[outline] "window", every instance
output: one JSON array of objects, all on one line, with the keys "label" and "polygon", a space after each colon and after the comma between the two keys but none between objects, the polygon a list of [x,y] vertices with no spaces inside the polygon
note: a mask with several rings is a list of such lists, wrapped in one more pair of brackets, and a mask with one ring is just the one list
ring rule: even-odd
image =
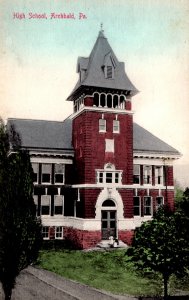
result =
[{"label": "window", "polygon": [[155,184],[159,184],[157,185],[163,184],[163,166],[155,166]]},{"label": "window", "polygon": [[42,183],[50,183],[51,181],[51,164],[42,164]]},{"label": "window", "polygon": [[54,201],[54,214],[57,215],[63,215],[63,197],[61,196],[57,196],[59,195],[55,196]]},{"label": "window", "polygon": [[99,132],[106,132],[106,120],[104,119],[99,119]]},{"label": "window", "polygon": [[134,198],[134,216],[140,216],[141,214],[141,208],[140,197],[136,196]]},{"label": "window", "polygon": [[104,201],[102,205],[102,207],[115,207],[115,205],[114,201],[110,200],[112,199],[108,199]]},{"label": "window", "polygon": [[103,172],[99,172],[98,175],[99,173],[99,183],[103,183]]},{"label": "window", "polygon": [[64,183],[64,165],[62,164],[55,164],[55,176],[54,174],[55,178],[55,184],[60,184]]},{"label": "window", "polygon": [[143,167],[144,179],[144,184],[151,184],[152,182],[152,166],[148,165],[146,165]]},{"label": "window", "polygon": [[113,67],[111,66],[107,66],[107,79],[109,79],[113,78]]},{"label": "window", "polygon": [[152,214],[152,201],[151,197],[147,196],[148,197],[144,197],[144,216],[151,216]]},{"label": "window", "polygon": [[56,226],[55,233],[55,238],[57,239],[61,239],[63,236],[63,227],[59,226],[57,228]]},{"label": "window", "polygon": [[158,196],[157,198],[156,196],[156,210],[161,206],[164,204],[164,200],[162,196]]},{"label": "window", "polygon": [[105,152],[114,152],[114,140],[112,139],[105,139]]},{"label": "window", "polygon": [[134,165],[133,168],[133,183],[136,184],[140,184],[140,165]]},{"label": "window", "polygon": [[108,173],[107,171],[106,176],[106,183],[112,183],[112,173]]},{"label": "window", "polygon": [[119,133],[120,131],[120,122],[117,120],[113,120],[113,133]]},{"label": "window", "polygon": [[119,173],[115,173],[115,183],[119,183]]},{"label": "window", "polygon": [[39,164],[37,163],[32,163],[33,173],[33,181],[34,183],[38,183],[38,179],[39,169]]},{"label": "window", "polygon": [[42,196],[41,197],[41,215],[50,215],[50,196],[44,195]]},{"label": "window", "polygon": [[42,235],[43,239],[48,239],[49,237],[49,227],[47,226],[43,226],[42,229]]}]

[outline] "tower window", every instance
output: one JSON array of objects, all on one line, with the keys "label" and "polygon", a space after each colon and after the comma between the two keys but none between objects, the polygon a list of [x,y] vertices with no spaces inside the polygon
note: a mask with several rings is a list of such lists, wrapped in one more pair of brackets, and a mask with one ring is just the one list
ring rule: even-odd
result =
[{"label": "tower window", "polygon": [[120,131],[120,122],[117,120],[113,120],[113,133],[119,133]]},{"label": "tower window", "polygon": [[114,139],[105,139],[105,152],[110,152],[114,153]]},{"label": "tower window", "polygon": [[111,66],[107,66],[107,79],[109,79],[113,78],[113,67]]},{"label": "tower window", "polygon": [[99,132],[106,132],[106,120],[102,119],[99,119]]},{"label": "tower window", "polygon": [[112,183],[112,173],[106,173],[106,183]]}]

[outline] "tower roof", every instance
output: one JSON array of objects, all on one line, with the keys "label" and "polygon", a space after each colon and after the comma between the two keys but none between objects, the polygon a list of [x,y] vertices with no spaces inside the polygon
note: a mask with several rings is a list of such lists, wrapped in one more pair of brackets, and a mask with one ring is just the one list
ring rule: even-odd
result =
[{"label": "tower roof", "polygon": [[[72,95],[74,95],[78,89],[85,86],[115,89],[125,91],[129,91],[132,96],[138,93],[138,91],[132,83],[128,77],[125,71],[125,66],[123,62],[119,62],[112,49],[108,42],[107,38],[104,35],[103,29],[99,33],[98,37],[89,57],[88,58],[82,57],[78,57],[77,68],[77,72],[80,73],[80,77],[75,87],[70,95],[67,100],[72,100]],[[111,78],[107,78],[106,73],[106,69],[107,65],[113,68],[113,75]]]}]

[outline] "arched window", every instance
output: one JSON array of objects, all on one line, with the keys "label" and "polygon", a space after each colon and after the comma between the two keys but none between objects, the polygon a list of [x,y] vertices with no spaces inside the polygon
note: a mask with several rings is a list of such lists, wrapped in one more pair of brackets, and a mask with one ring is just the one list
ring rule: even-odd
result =
[{"label": "arched window", "polygon": [[106,95],[105,94],[101,94],[100,97],[100,106],[103,107],[105,106],[105,101]]},{"label": "arched window", "polygon": [[113,106],[114,108],[118,107],[118,95],[114,95],[113,98]]},{"label": "arched window", "polygon": [[94,93],[93,100],[93,102],[94,106],[98,107],[99,105],[99,94],[98,93]]},{"label": "arched window", "polygon": [[107,106],[108,108],[112,108],[112,96],[113,95],[109,94],[107,96]]},{"label": "arched window", "polygon": [[113,200],[109,199],[108,199],[104,201],[102,205],[102,207],[115,207],[115,204]]}]

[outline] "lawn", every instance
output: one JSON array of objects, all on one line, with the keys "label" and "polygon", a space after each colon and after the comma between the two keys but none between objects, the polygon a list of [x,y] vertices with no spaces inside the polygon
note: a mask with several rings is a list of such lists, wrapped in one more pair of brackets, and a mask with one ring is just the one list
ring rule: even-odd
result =
[{"label": "lawn", "polygon": [[[148,274],[148,276],[141,276],[135,271],[134,266],[130,263],[125,255],[125,250],[103,251],[93,251],[89,252],[65,250],[54,251],[41,251],[39,257],[38,264],[40,267],[56,273],[67,278],[80,282],[99,289],[103,289],[118,294],[142,295],[147,296],[147,295],[156,296],[161,295],[162,291],[162,283],[161,278],[157,275]],[[170,284],[170,293],[174,294],[176,290],[180,289],[185,290],[189,289],[189,276],[185,280],[179,281],[172,278]]]}]

